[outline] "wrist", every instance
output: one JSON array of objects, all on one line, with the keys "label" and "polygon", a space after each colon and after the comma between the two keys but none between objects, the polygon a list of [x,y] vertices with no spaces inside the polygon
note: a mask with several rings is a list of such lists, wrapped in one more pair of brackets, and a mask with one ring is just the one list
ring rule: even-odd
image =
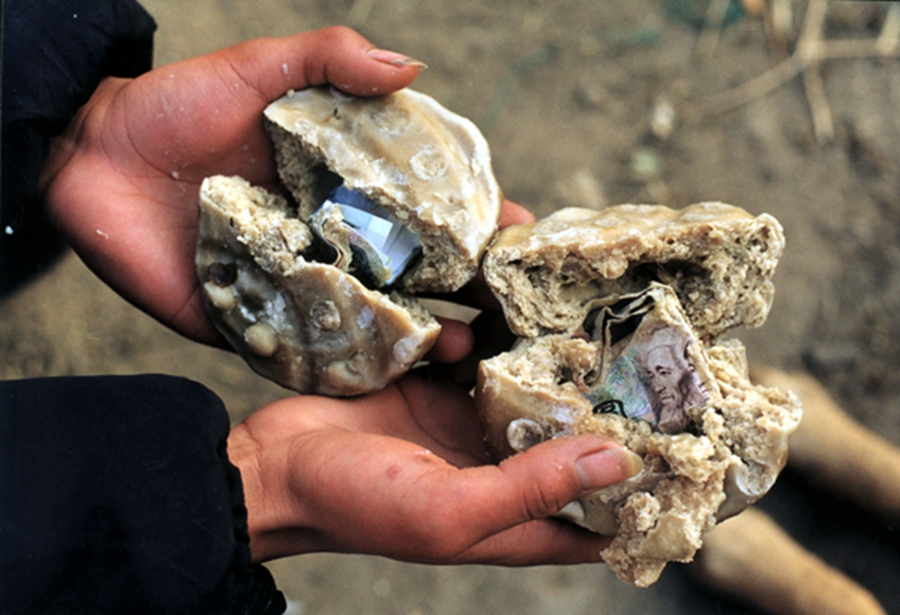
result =
[{"label": "wrist", "polygon": [[55,180],[67,167],[74,157],[89,144],[94,143],[103,120],[98,121],[98,112],[103,116],[106,112],[110,102],[123,87],[133,79],[107,77],[101,82],[88,100],[75,114],[63,132],[51,140],[48,155],[41,169],[38,185],[39,192],[53,209],[54,200],[47,198]]},{"label": "wrist", "polygon": [[228,437],[228,455],[231,462],[240,472],[247,515],[247,525],[250,542],[251,562],[258,563],[307,551],[303,546],[302,531],[297,525],[298,513],[288,491],[289,485],[285,470],[289,464],[273,462],[274,457],[285,457],[278,442],[269,442],[264,446],[243,422],[232,428]]},{"label": "wrist", "polygon": [[238,468],[241,478],[244,502],[247,515],[247,527],[250,540],[251,561],[255,563],[264,560],[265,542],[263,538],[268,524],[266,511],[264,505],[265,500],[260,469],[260,446],[252,437],[245,425],[239,424],[231,429],[227,442],[228,458],[233,465]]}]

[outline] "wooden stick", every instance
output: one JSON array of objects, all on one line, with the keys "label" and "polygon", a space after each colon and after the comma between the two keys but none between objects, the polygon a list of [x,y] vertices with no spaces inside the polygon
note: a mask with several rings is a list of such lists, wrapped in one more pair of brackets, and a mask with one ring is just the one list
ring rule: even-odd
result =
[{"label": "wooden stick", "polygon": [[770,44],[770,49],[774,58],[782,60],[788,57],[789,44],[792,40],[793,34],[792,24],[793,16],[792,0],[771,0],[767,3],[765,15],[765,24]]},{"label": "wooden stick", "polygon": [[814,133],[817,141],[820,145],[830,143],[834,137],[834,125],[831,110],[825,92],[819,62],[809,65],[803,73],[803,79],[804,89],[809,106],[813,122]]},{"label": "wooden stick", "polygon": [[[793,54],[769,70],[734,88],[712,98],[705,107],[707,113],[716,115],[735,109],[772,91],[824,60],[871,57],[895,57],[900,55],[897,32],[898,28],[894,12],[898,10],[891,7],[881,36],[871,39],[827,41],[822,39],[825,14],[827,7],[827,0],[810,0],[804,19],[804,23]],[[820,123],[827,114],[821,110],[821,100],[809,100],[814,114],[819,113]]]},{"label": "wooden stick", "polygon": [[696,49],[697,55],[702,58],[707,58],[711,56],[718,44],[726,15],[729,5],[729,0],[711,0],[708,6],[702,30],[698,38]]}]

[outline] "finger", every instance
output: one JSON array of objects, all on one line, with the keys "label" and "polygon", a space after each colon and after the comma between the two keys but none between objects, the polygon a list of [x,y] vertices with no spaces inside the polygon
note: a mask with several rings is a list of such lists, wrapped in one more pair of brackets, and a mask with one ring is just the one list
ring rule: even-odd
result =
[{"label": "finger", "polygon": [[[467,503],[470,510],[481,511],[484,519],[494,519],[500,530],[529,521],[544,519],[555,514],[571,501],[635,475],[643,468],[641,458],[614,441],[603,436],[585,435],[571,438],[559,438],[545,442],[507,459],[498,466],[477,469],[488,476],[479,477],[491,486],[473,491],[472,500]],[[497,507],[499,501],[510,502],[512,506]]]},{"label": "finger", "polygon": [[500,227],[502,229],[519,224],[531,223],[535,221],[535,217],[528,209],[509,200],[504,200],[501,212]]},{"label": "finger", "polygon": [[477,544],[457,558],[456,563],[477,563],[510,566],[552,565],[567,565],[585,563],[595,563],[603,561],[601,553],[613,539],[584,529],[568,522],[556,519],[547,519],[522,524],[492,536]]},{"label": "finger", "polygon": [[405,438],[430,449],[455,468],[476,467],[491,462],[484,443],[484,428],[475,411],[472,396],[450,379],[444,366],[433,365],[413,371],[398,382],[396,387],[417,427],[428,438],[417,437]]},{"label": "finger", "polygon": [[[500,561],[519,564],[539,561],[558,551],[561,545],[553,543],[563,535],[556,522],[546,521],[573,500],[637,474],[642,466],[640,458],[607,437],[587,435],[545,442],[506,460],[498,466],[484,466],[460,470],[449,478],[446,473],[436,472],[420,479],[420,497],[426,497],[430,506],[443,511],[423,536],[444,536],[443,542],[431,545],[431,549],[446,560],[473,561],[487,557]],[[565,543],[567,549],[576,549],[579,558],[597,558],[589,552],[600,544],[589,545],[587,554],[570,533]],[[516,532],[529,532],[532,544],[524,545],[515,540]],[[562,561],[572,558],[574,553],[557,555]],[[452,524],[452,532],[441,526],[442,522]]]},{"label": "finger", "polygon": [[282,38],[252,40],[227,49],[229,59],[237,73],[257,90],[266,101],[274,100],[289,90],[331,84],[350,94],[368,96],[388,93],[406,87],[415,79],[422,64],[398,54],[377,49],[373,44],[351,29],[341,26],[335,26]]},{"label": "finger", "polygon": [[456,363],[467,357],[472,351],[474,347],[474,338],[472,330],[464,323],[451,319],[436,317],[442,328],[439,336],[433,347],[426,355],[425,359],[441,363]]}]

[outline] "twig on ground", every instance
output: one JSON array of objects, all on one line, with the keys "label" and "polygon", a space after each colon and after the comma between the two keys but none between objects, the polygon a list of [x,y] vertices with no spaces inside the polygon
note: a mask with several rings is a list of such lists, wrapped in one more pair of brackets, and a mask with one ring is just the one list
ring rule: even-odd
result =
[{"label": "twig on ground", "polygon": [[793,11],[792,0],[769,0],[765,5],[764,20],[771,53],[773,57],[780,61],[788,57],[788,53],[792,32]]},{"label": "twig on ground", "polygon": [[[706,106],[706,112],[713,114],[720,114],[744,105],[771,92],[804,72],[804,85],[813,118],[816,137],[819,143],[827,143],[833,136],[833,124],[819,70],[819,63],[826,60],[873,57],[895,57],[900,55],[900,10],[895,6],[891,7],[879,37],[870,39],[823,41],[823,29],[828,0],[810,0],[800,35],[793,54],[773,68],[746,82],[713,98]],[[809,78],[805,73],[815,73]]]},{"label": "twig on ground", "polygon": [[717,46],[725,20],[730,0],[711,0],[707,10],[702,30],[699,36],[695,50],[698,56],[705,58],[711,56]]}]

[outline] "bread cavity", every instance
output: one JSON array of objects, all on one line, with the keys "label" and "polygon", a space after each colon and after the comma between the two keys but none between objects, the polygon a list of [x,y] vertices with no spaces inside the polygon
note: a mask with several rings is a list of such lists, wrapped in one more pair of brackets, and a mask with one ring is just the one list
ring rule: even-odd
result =
[{"label": "bread cavity", "polygon": [[502,305],[509,325],[521,338],[511,351],[481,362],[475,396],[491,455],[500,460],[551,438],[589,433],[608,435],[642,457],[645,467],[638,475],[572,502],[559,515],[590,530],[615,537],[602,556],[621,579],[642,587],[655,583],[668,561],[689,562],[702,544],[702,535],[724,519],[741,511],[769,491],[786,461],[788,438],[800,422],[801,408],[794,395],[750,384],[743,345],[737,340],[719,341],[717,336],[734,325],[761,326],[773,297],[772,275],[785,243],[780,225],[770,216],[753,217],[736,207],[709,202],[678,211],[659,206],[619,206],[600,212],[568,208],[535,223],[501,231],[485,259],[485,278]]}]

